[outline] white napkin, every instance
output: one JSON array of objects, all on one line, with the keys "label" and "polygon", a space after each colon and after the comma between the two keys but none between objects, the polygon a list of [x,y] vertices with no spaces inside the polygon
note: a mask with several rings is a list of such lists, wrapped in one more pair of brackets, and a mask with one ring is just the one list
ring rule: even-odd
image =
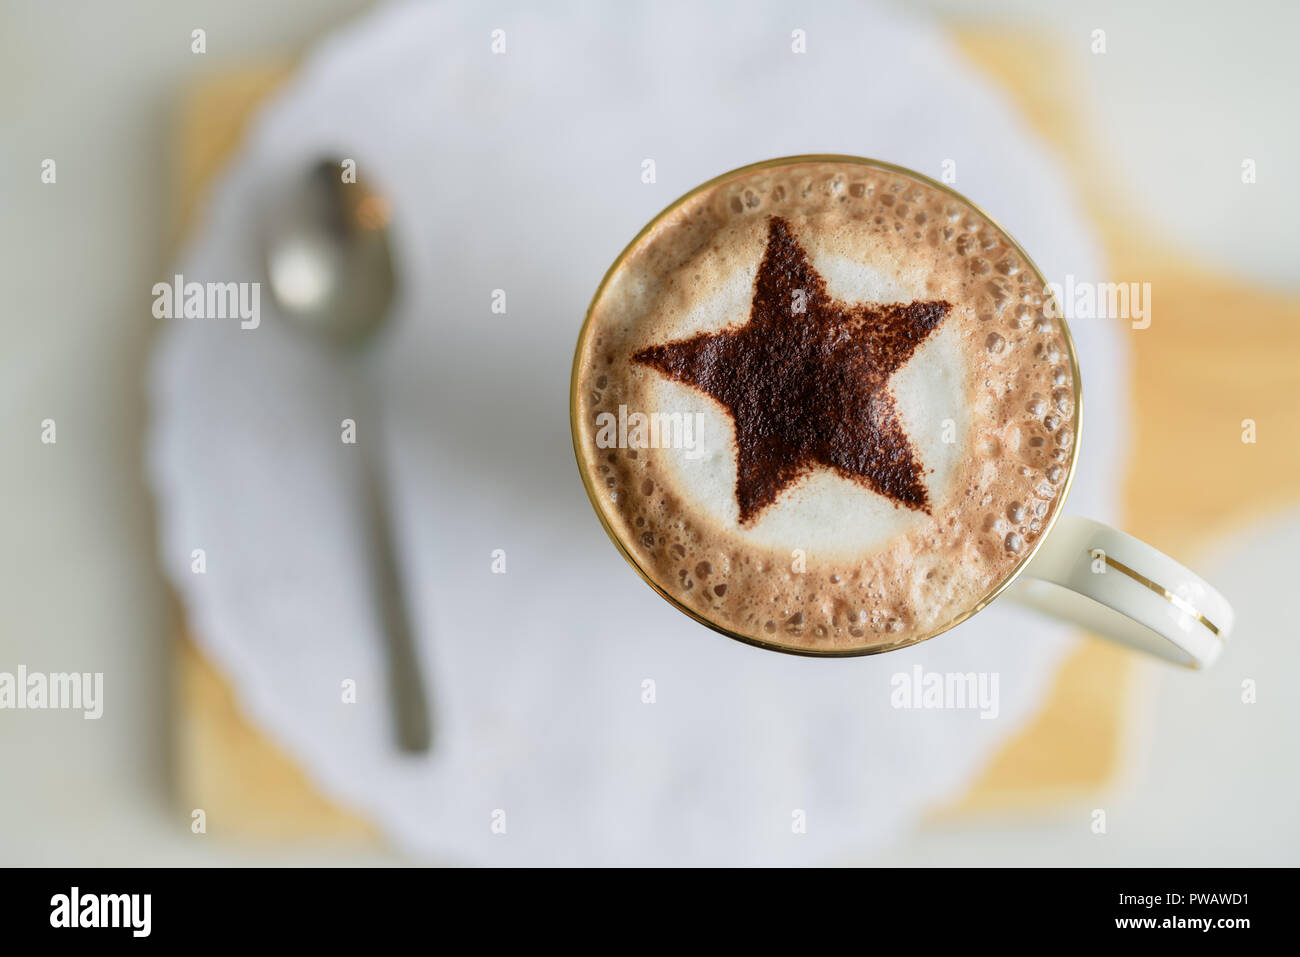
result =
[{"label": "white napkin", "polygon": [[[953,159],[959,188],[998,217],[1051,276],[1099,276],[1097,248],[1062,177],[1009,108],[932,27],[865,5],[655,3],[651,5],[401,4],[384,8],[327,40],[254,126],[240,157],[213,191],[204,227],[176,270],[192,281],[261,281],[256,241],[267,196],[322,154],[350,157],[394,199],[403,295],[373,368],[385,407],[384,446],[399,543],[434,704],[436,748],[423,760],[394,750],[377,618],[362,583],[358,448],[339,441],[350,406],[337,365],[282,326],[265,291],[257,330],[226,320],[164,319],[152,373],[150,467],[161,505],[161,552],[203,648],[232,682],[243,710],[292,754],[324,792],[376,821],[401,849],[437,860],[482,863],[806,863],[857,859],[971,781],[1001,744],[1035,713],[1071,639],[1066,630],[1001,603],[938,639],[888,656],[815,661],[757,650],[700,628],[648,589],[608,542],[583,492],[571,451],[567,407],[571,355],[583,313],[605,267],[645,222],[678,195],[715,174],[758,159],[794,153],[840,152],[884,158],[936,176]],[[1074,328],[1087,386],[1086,441],[1070,509],[1110,518],[1123,446],[1124,360],[1117,336],[1095,321]],[[999,716],[891,708],[890,676],[919,664],[929,671],[999,673]],[[495,289],[506,290],[507,314],[490,311]],[[358,702],[342,703],[344,679],[357,682]],[[492,574],[493,550],[505,550],[507,573]],[[195,548],[206,550],[206,574],[191,571]],[[642,182],[644,159],[655,160],[656,183]],[[655,681],[655,704],[642,703],[643,680]],[[493,53],[493,30],[504,30],[505,53]],[[808,52],[792,52],[800,29]]]}]

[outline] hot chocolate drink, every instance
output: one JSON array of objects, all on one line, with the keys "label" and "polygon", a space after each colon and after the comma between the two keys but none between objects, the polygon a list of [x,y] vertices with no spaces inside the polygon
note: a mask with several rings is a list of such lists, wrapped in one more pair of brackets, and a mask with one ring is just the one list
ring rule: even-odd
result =
[{"label": "hot chocolate drink", "polygon": [[1010,238],[961,197],[904,170],[843,158],[799,158],[742,169],[696,190],[657,219],[619,258],[592,303],[574,364],[574,443],[592,500],[615,541],[655,587],[701,621],[746,640],[791,651],[846,654],[888,650],[934,635],[979,609],[1010,579],[1051,524],[1064,496],[1075,454],[1077,386],[1070,338],[1045,295],[1045,281]]}]

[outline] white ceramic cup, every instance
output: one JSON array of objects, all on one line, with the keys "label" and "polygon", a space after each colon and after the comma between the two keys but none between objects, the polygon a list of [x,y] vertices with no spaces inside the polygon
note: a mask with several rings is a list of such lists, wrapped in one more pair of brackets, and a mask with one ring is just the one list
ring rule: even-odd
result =
[{"label": "white ceramic cup", "polygon": [[[1192,668],[1204,668],[1215,662],[1232,630],[1234,614],[1227,600],[1201,577],[1149,545],[1106,524],[1063,513],[1059,504],[1052,514],[1052,524],[1017,567],[985,597],[949,623],[906,644],[936,636],[977,613],[1001,595],[1125,645]],[[655,217],[612,264],[593,299],[593,305],[641,239],[692,196],[758,169],[813,163],[833,163],[895,171],[932,186],[981,214],[1024,257],[1047,292],[1051,288],[1024,249],[985,211],[949,186],[898,165],[854,156],[810,155],[769,160],[726,173],[686,193]],[[579,338],[571,385],[570,408],[575,450],[590,500],[610,536],[623,555],[656,591],[694,619],[732,638],[772,650],[816,656],[852,656],[890,650],[907,645],[823,652],[780,646],[733,632],[682,604],[643,570],[611,525],[592,486],[580,436],[578,409],[579,369],[591,315],[590,309]],[[1066,342],[1075,382],[1076,429],[1065,496],[1078,464],[1083,406],[1081,376],[1073,341],[1058,302],[1057,314]]]}]

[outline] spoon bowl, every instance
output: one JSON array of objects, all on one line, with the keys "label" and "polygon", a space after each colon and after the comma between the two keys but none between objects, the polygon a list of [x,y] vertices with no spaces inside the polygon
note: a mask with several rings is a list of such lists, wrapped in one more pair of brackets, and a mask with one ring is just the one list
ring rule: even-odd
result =
[{"label": "spoon bowl", "polygon": [[357,348],[368,342],[388,320],[398,284],[389,242],[390,206],[386,198],[359,179],[344,181],[344,162],[330,159],[319,161],[301,182],[288,192],[267,225],[266,270],[271,293],[282,317],[312,337],[343,350]]}]

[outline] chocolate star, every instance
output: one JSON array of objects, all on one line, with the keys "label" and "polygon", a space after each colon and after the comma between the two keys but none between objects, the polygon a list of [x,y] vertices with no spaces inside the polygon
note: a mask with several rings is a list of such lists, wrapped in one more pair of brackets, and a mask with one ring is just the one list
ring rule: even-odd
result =
[{"label": "chocolate star", "polygon": [[889,380],[948,313],[951,304],[941,301],[854,305],[833,300],[784,218],[771,217],[765,253],[756,277],[750,319],[745,325],[639,350],[632,358],[676,380],[698,388],[726,407],[734,419],[738,454],[736,493],[741,524],[748,524],[786,488],[816,466],[828,467],[909,508],[930,511],[920,463],[898,419]]}]

